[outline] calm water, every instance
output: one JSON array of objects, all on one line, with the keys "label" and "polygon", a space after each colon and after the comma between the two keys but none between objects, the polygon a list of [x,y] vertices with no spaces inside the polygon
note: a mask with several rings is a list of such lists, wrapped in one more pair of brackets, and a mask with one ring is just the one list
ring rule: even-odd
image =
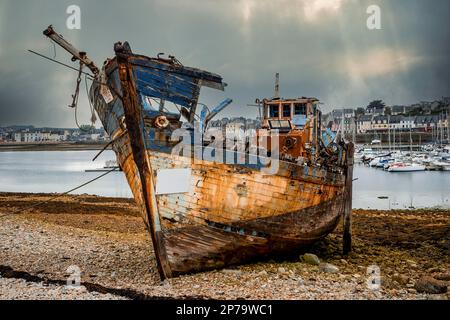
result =
[{"label": "calm water", "polygon": [[[92,158],[96,155],[97,151],[45,151],[43,152],[0,152],[0,191],[7,192],[40,192],[44,193],[65,192],[101,174],[98,172],[86,174],[85,169],[95,169],[103,167],[106,161],[116,159],[112,151],[106,151],[93,163]],[[390,173],[356,164],[354,177],[359,179],[354,182],[354,196],[353,203],[355,208],[393,209],[397,208],[422,207],[441,207],[450,208],[450,172]],[[91,184],[75,192],[79,194],[94,194],[113,197],[131,197],[131,192],[122,172],[114,172]],[[388,197],[388,199],[379,199],[379,197]]]}]

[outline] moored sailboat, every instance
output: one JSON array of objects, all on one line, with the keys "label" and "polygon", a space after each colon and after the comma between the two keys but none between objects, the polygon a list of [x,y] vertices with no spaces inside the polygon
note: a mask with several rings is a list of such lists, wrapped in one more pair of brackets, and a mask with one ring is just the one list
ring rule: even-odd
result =
[{"label": "moored sailboat", "polygon": [[389,166],[388,171],[391,172],[416,172],[425,171],[426,169],[427,168],[423,165],[415,163],[407,163],[401,162],[399,163],[395,163]]}]

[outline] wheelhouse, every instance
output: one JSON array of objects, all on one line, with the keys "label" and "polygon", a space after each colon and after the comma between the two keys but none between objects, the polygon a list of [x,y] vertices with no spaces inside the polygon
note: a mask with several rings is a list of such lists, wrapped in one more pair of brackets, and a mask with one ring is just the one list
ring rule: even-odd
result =
[{"label": "wheelhouse", "polygon": [[263,123],[263,128],[272,129],[280,129],[284,131],[285,127],[290,127],[290,129],[303,129],[306,125],[309,119],[317,116],[319,101],[315,98],[299,98],[297,99],[281,99],[263,100],[263,107],[264,116]]}]

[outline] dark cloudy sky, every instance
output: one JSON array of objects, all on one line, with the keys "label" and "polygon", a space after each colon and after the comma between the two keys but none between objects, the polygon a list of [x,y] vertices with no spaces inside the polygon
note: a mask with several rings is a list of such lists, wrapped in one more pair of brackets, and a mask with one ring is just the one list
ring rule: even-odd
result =
[{"label": "dark cloudy sky", "polygon": [[[383,99],[389,104],[408,104],[450,95],[450,0],[215,0],[112,0],[81,1],[41,0],[0,0],[0,126],[15,124],[31,124],[39,126],[74,126],[73,113],[68,107],[75,85],[76,73],[32,55],[26,51],[30,48],[53,57],[53,47],[41,33],[50,23],[77,47],[86,51],[99,66],[111,54],[114,42],[128,40],[135,52],[153,56],[160,52],[175,54],[183,64],[204,69],[221,74],[229,85],[225,93],[204,89],[201,101],[211,105],[229,96],[235,101],[225,115],[256,116],[255,110],[245,105],[259,98],[273,96],[274,73],[281,72],[281,96],[316,96],[323,102],[325,111],[335,107],[352,107],[365,106],[372,99]],[[367,8],[372,3],[381,7],[382,30],[369,31],[366,26]],[[82,11],[80,31],[66,29],[67,7],[73,4],[79,5]],[[80,122],[88,122],[89,116],[84,90],[80,104]],[[58,48],[57,59],[69,61],[69,56]]]}]

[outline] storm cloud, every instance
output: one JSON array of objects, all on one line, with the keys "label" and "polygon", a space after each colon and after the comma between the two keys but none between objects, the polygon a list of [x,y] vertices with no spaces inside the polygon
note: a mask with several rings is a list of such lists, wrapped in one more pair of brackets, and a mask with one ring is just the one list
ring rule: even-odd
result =
[{"label": "storm cloud", "polygon": [[[281,73],[281,93],[283,97],[316,96],[324,103],[322,108],[326,111],[336,107],[355,107],[364,106],[373,99],[383,99],[389,104],[408,104],[423,100],[430,100],[450,95],[450,31],[448,19],[450,15],[450,1],[446,0],[277,0],[223,0],[216,1],[156,0],[112,1],[0,0],[0,126],[15,124],[30,124],[41,126],[74,127],[73,110],[67,108],[75,87],[76,72],[49,62],[27,52],[30,48],[53,57],[55,49],[41,32],[50,24],[81,50],[85,50],[98,65],[113,54],[113,44],[118,41],[129,41],[134,52],[154,56],[160,52],[175,55],[183,64],[204,69],[221,74],[229,85],[224,93],[206,89],[201,96],[201,101],[211,106],[228,96],[235,101],[223,116],[256,116],[256,110],[246,106],[257,98],[272,97],[274,73]],[[367,7],[373,4],[380,5],[382,30],[370,30],[366,27]],[[81,30],[66,29],[67,7],[74,4],[81,7]],[[80,122],[87,123],[90,117],[88,103],[83,86],[80,100],[79,113]],[[57,47],[56,59],[70,63],[70,56]]]}]

